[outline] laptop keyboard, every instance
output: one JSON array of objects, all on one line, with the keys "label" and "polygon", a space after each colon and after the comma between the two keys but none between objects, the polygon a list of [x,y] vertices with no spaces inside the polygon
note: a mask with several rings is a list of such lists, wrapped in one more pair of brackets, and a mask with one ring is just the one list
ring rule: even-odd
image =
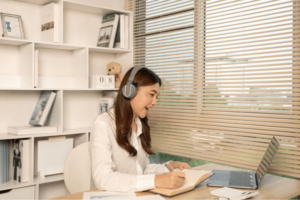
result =
[{"label": "laptop keyboard", "polygon": [[231,172],[229,181],[229,185],[240,186],[247,186],[251,187],[252,185],[251,186],[250,173],[248,172],[238,172],[232,171],[234,172]]}]

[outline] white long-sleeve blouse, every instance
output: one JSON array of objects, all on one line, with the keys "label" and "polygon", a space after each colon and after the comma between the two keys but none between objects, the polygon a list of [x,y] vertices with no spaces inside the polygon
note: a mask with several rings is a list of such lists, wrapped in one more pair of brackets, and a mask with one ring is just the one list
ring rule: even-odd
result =
[{"label": "white long-sleeve blouse", "polygon": [[133,192],[142,191],[155,188],[155,174],[161,174],[169,172],[167,168],[162,164],[149,164],[148,154],[144,150],[141,145],[140,135],[142,134],[142,125],[139,117],[134,118],[137,125],[137,133],[132,131],[130,144],[131,143],[137,151],[137,156],[133,157],[129,156],[129,153],[119,146],[116,140],[116,129],[114,117],[114,109],[110,109],[109,111],[98,116],[92,127],[90,142],[90,150],[92,176],[96,189],[103,189],[108,191],[129,192]]}]

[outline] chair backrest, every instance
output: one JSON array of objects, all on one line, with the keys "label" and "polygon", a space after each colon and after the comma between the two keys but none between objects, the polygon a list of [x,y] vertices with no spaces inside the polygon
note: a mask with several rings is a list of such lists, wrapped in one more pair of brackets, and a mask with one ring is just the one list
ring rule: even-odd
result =
[{"label": "chair backrest", "polygon": [[74,148],[69,154],[65,162],[64,171],[64,178],[65,184],[70,193],[75,193],[90,190],[91,188],[91,172],[90,163],[89,146],[89,142],[88,142],[81,144]]}]

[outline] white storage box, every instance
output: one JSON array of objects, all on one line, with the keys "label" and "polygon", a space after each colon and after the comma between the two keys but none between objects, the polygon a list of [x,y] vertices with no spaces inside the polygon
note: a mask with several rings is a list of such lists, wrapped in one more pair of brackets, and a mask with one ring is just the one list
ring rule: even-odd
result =
[{"label": "white storage box", "polygon": [[68,139],[54,140],[44,140],[38,141],[37,164],[37,172],[38,172],[42,175],[49,175],[53,174],[64,173],[63,172],[65,161],[69,153],[72,151],[73,147],[73,138],[66,138]]}]

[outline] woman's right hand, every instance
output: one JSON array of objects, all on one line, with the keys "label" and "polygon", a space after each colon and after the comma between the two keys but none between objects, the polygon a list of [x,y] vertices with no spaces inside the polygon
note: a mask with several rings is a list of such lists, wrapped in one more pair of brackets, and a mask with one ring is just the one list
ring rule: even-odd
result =
[{"label": "woman's right hand", "polygon": [[165,174],[159,175],[155,175],[155,187],[158,188],[172,189],[176,189],[180,187],[181,187],[185,180],[185,174],[182,172],[170,172]]}]

